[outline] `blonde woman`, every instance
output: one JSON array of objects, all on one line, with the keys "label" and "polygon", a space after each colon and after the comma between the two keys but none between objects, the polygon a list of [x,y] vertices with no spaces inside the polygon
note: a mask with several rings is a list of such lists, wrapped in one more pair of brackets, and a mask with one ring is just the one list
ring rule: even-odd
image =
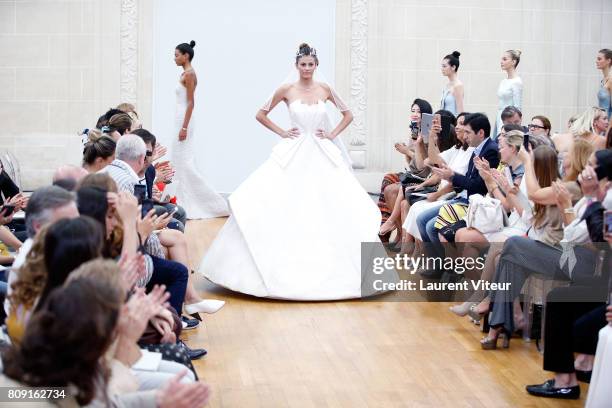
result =
[{"label": "blonde woman", "polygon": [[591,107],[581,114],[574,122],[570,130],[575,140],[584,140],[593,145],[596,151],[597,150],[605,149],[606,141],[605,137],[598,134],[595,125],[595,123],[603,113],[602,109],[595,107]]}]

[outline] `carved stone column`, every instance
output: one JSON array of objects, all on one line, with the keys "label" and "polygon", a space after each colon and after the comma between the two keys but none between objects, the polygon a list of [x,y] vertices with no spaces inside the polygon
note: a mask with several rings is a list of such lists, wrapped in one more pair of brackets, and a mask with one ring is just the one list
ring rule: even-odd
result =
[{"label": "carved stone column", "polygon": [[120,34],[120,67],[121,65],[120,90],[121,102],[136,103],[138,96],[138,0],[121,0],[121,14],[120,21],[121,25]]},{"label": "carved stone column", "polygon": [[366,169],[366,157],[367,121],[367,84],[368,62],[368,0],[351,0],[351,46],[350,61],[351,65],[350,100],[350,104],[354,117],[351,132],[350,149],[349,153],[355,169]]}]

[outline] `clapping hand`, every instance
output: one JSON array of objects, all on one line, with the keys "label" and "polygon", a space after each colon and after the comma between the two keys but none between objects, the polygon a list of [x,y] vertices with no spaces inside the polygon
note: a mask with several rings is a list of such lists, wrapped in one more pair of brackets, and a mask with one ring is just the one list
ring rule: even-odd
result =
[{"label": "clapping hand", "polygon": [[570,193],[565,186],[561,182],[557,181],[552,181],[552,188],[556,198],[558,208],[561,210],[564,210],[572,207],[572,202]]},{"label": "clapping hand", "polygon": [[157,284],[149,294],[145,294],[143,288],[136,288],[133,294],[130,298],[127,303],[122,306],[118,324],[118,330],[125,338],[131,342],[137,342],[144,332],[148,321],[158,313],[160,307],[165,307],[167,301],[170,295],[165,289],[165,285],[157,286]]},{"label": "clapping hand", "polygon": [[157,143],[155,149],[154,147],[153,155],[151,160],[154,161],[158,160],[162,157],[167,153],[167,148],[161,144]]},{"label": "clapping hand", "polygon": [[446,164],[442,163],[439,167],[431,167],[431,169],[432,173],[445,180],[450,181],[454,174],[453,170],[449,168]]},{"label": "clapping hand", "polygon": [[409,146],[405,143],[398,143],[400,142],[394,144],[394,146],[397,151],[405,155],[408,154],[409,150],[410,150]]},{"label": "clapping hand", "polygon": [[118,263],[118,265],[121,271],[121,278],[123,287],[125,292],[128,293],[133,289],[137,281],[145,276],[146,272],[146,267],[144,255],[138,253],[132,254],[122,255]]},{"label": "clapping hand", "polygon": [[156,398],[157,406],[161,408],[192,408],[205,406],[208,402],[211,392],[210,387],[206,384],[200,381],[192,383],[182,383],[180,382],[187,372],[187,368],[178,374],[172,379],[166,383],[165,387],[157,391]]},{"label": "clapping hand", "polygon": [[299,137],[300,133],[298,128],[296,127],[294,127],[284,132],[283,133],[281,136],[282,138],[286,138],[293,139]]}]

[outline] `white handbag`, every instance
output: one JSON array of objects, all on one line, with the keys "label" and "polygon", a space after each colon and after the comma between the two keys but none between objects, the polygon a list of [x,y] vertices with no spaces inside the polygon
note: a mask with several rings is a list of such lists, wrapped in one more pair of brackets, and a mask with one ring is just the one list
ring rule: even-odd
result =
[{"label": "white handbag", "polygon": [[466,222],[467,226],[476,229],[484,234],[501,231],[505,224],[507,216],[500,201],[489,196],[483,196],[479,194],[474,194],[469,197],[469,205],[467,213]]}]

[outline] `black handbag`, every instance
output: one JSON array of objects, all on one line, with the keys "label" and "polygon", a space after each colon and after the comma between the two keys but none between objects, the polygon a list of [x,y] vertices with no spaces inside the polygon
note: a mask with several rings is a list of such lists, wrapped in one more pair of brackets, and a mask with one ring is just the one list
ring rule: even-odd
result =
[{"label": "black handbag", "polygon": [[410,172],[403,172],[405,173],[400,173],[399,180],[400,178],[400,182],[404,187],[406,186],[418,184],[422,183],[425,179]]},{"label": "black handbag", "polygon": [[461,220],[449,225],[447,225],[438,230],[438,231],[448,242],[453,243],[455,242],[455,235],[458,230],[467,226],[465,220]]},{"label": "black handbag", "polygon": [[404,196],[411,206],[415,203],[426,199],[428,194],[437,191],[437,187],[425,187],[420,189],[409,191]]}]

